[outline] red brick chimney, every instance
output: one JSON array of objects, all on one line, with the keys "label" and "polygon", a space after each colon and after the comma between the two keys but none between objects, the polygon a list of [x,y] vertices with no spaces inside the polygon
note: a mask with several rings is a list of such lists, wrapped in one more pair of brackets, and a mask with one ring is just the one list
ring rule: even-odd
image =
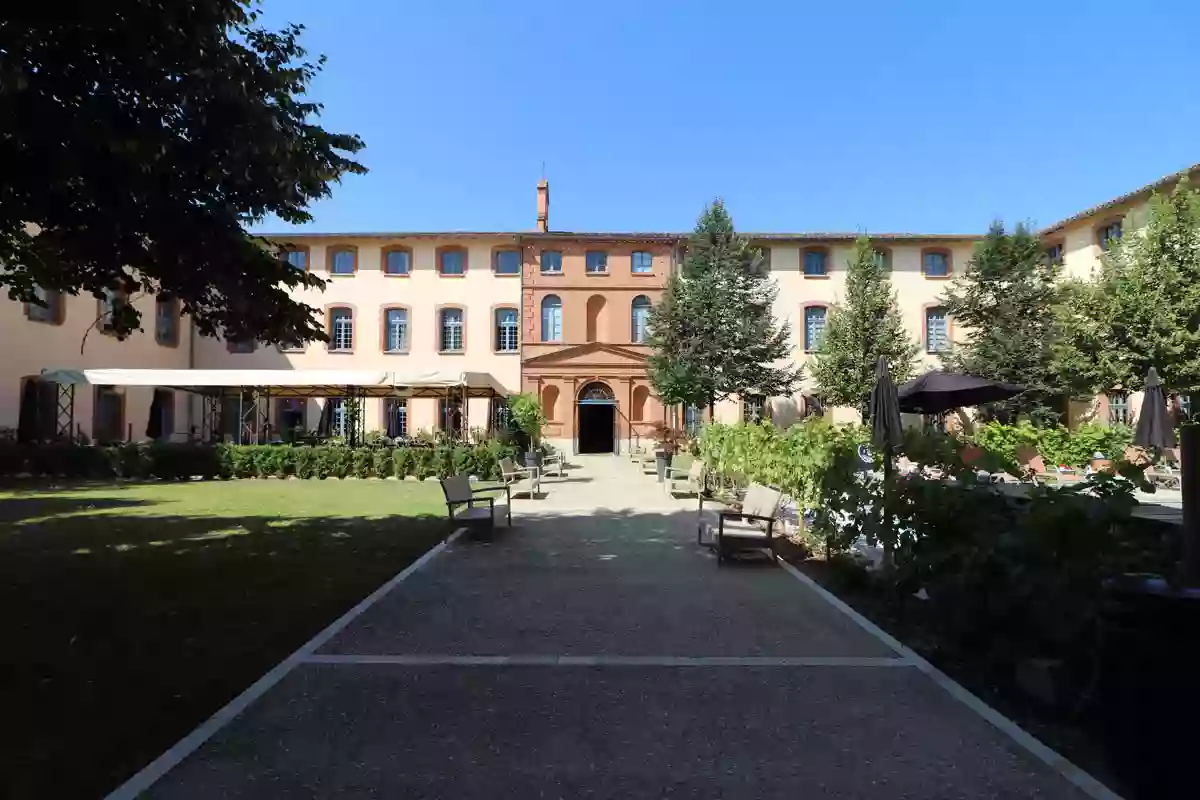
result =
[{"label": "red brick chimney", "polygon": [[549,204],[550,202],[548,181],[543,178],[537,185],[537,228],[538,232],[544,233],[548,231]]}]

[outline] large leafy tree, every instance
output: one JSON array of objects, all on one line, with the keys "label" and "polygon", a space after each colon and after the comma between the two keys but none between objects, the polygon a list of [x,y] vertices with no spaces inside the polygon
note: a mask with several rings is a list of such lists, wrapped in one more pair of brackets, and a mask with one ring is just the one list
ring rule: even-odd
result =
[{"label": "large leafy tree", "polygon": [[[328,132],[314,122],[322,107],[303,98],[324,59],[307,60],[298,25],[271,32],[258,23],[258,0],[113,0],[103,3],[38,5],[0,21],[0,161],[8,167],[0,188],[0,283],[13,299],[37,302],[36,289],[73,293],[168,294],[178,299],[203,334],[274,341],[325,338],[311,308],[289,297],[289,288],[324,286],[321,280],[288,266],[268,243],[247,234],[247,226],[272,214],[288,224],[310,220],[306,207],[344,174],[366,171],[349,157],[364,146],[357,136]],[[127,302],[114,316],[114,328],[123,336],[140,325],[138,312]]]},{"label": "large leafy tree", "polygon": [[1103,259],[1097,275],[1092,280],[1069,283],[1059,315],[1064,327],[1064,339],[1059,349],[1059,369],[1072,379],[1072,388],[1083,394],[1117,387],[1139,391],[1150,366],[1156,367],[1165,385],[1174,392],[1200,393],[1200,194],[1183,180],[1169,196],[1153,195],[1143,229],[1126,235]]},{"label": "large leafy tree", "polygon": [[994,404],[983,411],[988,416],[1007,421],[1026,414],[1036,424],[1050,424],[1058,419],[1064,388],[1056,370],[1055,355],[1058,328],[1054,309],[1061,292],[1057,282],[1057,267],[1047,258],[1040,238],[1021,223],[1009,233],[1001,222],[994,222],[984,240],[977,245],[964,273],[954,280],[942,301],[963,336],[944,360],[953,369],[991,379],[1026,386],[1028,391],[1008,401]]},{"label": "large leafy tree", "polygon": [[800,371],[786,361],[790,351],[788,325],[776,323],[771,310],[778,289],[763,269],[763,253],[735,232],[732,219],[719,199],[706,208],[689,239],[682,270],[671,278],[664,296],[651,313],[649,344],[655,349],[649,360],[650,377],[658,395],[668,404],[691,404],[711,409],[719,401],[734,395],[755,394],[774,396],[791,394],[800,380]]},{"label": "large leafy tree", "polygon": [[873,384],[878,357],[885,357],[894,381],[898,383],[912,377],[918,345],[906,332],[897,301],[886,267],[867,237],[858,237],[847,265],[845,296],[831,310],[812,369],[821,394],[828,404],[854,407],[864,412]]}]

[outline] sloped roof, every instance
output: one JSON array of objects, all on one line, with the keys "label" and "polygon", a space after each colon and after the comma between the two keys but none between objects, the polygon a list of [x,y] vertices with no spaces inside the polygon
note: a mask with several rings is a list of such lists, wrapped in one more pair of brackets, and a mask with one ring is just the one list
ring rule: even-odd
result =
[{"label": "sloped roof", "polygon": [[1044,229],[1040,233],[1044,235],[1054,233],[1075,222],[1086,219],[1097,214],[1124,204],[1142,199],[1184,177],[1191,177],[1200,171],[1200,164],[1196,164],[1187,168],[1163,177],[1153,182],[1135,190],[1094,206],[1062,220]]}]

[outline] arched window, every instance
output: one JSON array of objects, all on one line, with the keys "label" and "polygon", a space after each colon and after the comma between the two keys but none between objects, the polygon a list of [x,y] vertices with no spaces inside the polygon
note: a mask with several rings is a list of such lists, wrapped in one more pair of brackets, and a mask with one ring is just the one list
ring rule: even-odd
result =
[{"label": "arched window", "polygon": [[514,353],[519,350],[518,321],[518,316],[515,308],[501,308],[495,310],[495,341],[494,345],[497,352]]},{"label": "arched window", "polygon": [[948,277],[951,273],[951,252],[943,249],[924,249],[922,253],[922,273],[927,277]]},{"label": "arched window", "polygon": [[606,306],[605,296],[597,294],[588,298],[586,309],[586,342],[597,342],[604,327],[604,314]]},{"label": "arched window", "polygon": [[651,305],[650,299],[644,295],[639,295],[633,299],[631,306],[631,342],[636,343],[643,343],[647,340]]},{"label": "arched window", "polygon": [[645,417],[646,406],[649,394],[648,388],[644,386],[638,386],[633,389],[630,416],[630,421],[643,421]]},{"label": "arched window", "polygon": [[354,342],[354,322],[352,309],[344,307],[331,308],[329,314],[329,351],[334,352],[349,352],[353,350]]},{"label": "arched window", "polygon": [[615,397],[611,389],[606,383],[595,381],[585,385],[579,395],[580,402],[589,401],[614,401]]},{"label": "arched window", "polygon": [[557,419],[556,408],[560,391],[556,385],[546,385],[542,391],[542,408],[547,420],[552,421]]},{"label": "arched window", "polygon": [[542,342],[561,342],[563,338],[563,316],[561,299],[556,295],[546,295],[541,302],[542,323],[541,338]]},{"label": "arched window", "polygon": [[804,351],[813,352],[819,349],[825,331],[827,320],[827,308],[823,306],[809,306],[804,309]]},{"label": "arched window", "polygon": [[440,352],[462,352],[464,348],[464,318],[462,309],[454,308],[441,309],[440,316]]},{"label": "arched window", "polygon": [[409,351],[409,317],[407,308],[387,308],[384,313],[384,351],[388,353],[404,353]]},{"label": "arched window", "polygon": [[947,310],[941,306],[926,308],[925,315],[926,353],[940,353],[947,352],[950,348],[949,321]]}]

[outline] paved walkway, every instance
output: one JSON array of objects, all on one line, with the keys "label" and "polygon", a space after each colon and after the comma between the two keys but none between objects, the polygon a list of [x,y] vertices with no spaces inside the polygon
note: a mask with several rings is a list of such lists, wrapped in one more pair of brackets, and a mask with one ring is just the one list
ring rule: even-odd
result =
[{"label": "paved walkway", "polygon": [[1088,796],[1063,776],[935,682],[908,652],[895,649],[781,566],[720,566],[695,543],[695,501],[673,501],[623,458],[590,458],[561,481],[546,480],[547,497],[514,504],[514,526],[491,544],[456,542],[365,603],[349,623],[325,634],[126,787],[128,797],[156,776],[145,796],[174,799],[355,797],[498,798],[1082,798]]}]

